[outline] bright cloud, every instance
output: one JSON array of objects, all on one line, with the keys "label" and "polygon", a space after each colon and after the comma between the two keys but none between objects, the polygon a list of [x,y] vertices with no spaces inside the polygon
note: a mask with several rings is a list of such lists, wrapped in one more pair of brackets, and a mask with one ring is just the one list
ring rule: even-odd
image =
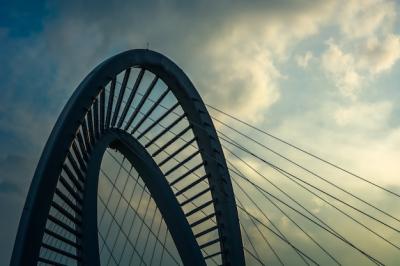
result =
[{"label": "bright cloud", "polygon": [[372,74],[379,74],[382,72],[389,71],[394,65],[400,57],[400,36],[392,34],[388,34],[384,39],[372,38],[368,39],[366,45],[362,48],[360,56],[359,67],[367,71]]},{"label": "bright cloud", "polygon": [[329,47],[327,51],[323,54],[322,59],[322,65],[323,67],[339,89],[342,94],[346,96],[354,96],[362,86],[363,78],[358,72],[356,67],[356,63],[353,55],[348,53],[343,52],[340,47],[331,40],[328,43]]},{"label": "bright cloud", "polygon": [[345,126],[354,127],[365,130],[381,129],[387,125],[388,119],[391,113],[393,108],[392,103],[388,102],[383,102],[379,103],[358,103],[347,107],[343,107],[339,108],[335,111],[334,116],[335,120],[338,125],[343,127]]},{"label": "bright cloud", "polygon": [[306,68],[311,60],[314,58],[313,53],[310,51],[308,51],[302,55],[300,55],[296,56],[296,61],[299,66],[303,68]]},{"label": "bright cloud", "polygon": [[329,40],[327,43],[327,50],[323,53],[321,61],[323,68],[339,90],[345,96],[355,97],[363,87],[367,86],[368,82],[379,77],[379,75],[390,70],[395,64],[400,57],[400,36],[395,33],[395,22],[397,18],[395,2],[379,0],[373,0],[361,1],[353,0],[351,1],[344,1],[337,10],[336,20],[333,22],[339,24],[339,28],[343,36],[338,35],[336,40]]},{"label": "bright cloud", "polygon": [[376,0],[351,0],[349,1],[340,1],[340,6],[337,18],[337,22],[339,25],[341,30],[349,39],[371,37],[388,33],[392,31],[396,17],[396,7],[394,1]]}]

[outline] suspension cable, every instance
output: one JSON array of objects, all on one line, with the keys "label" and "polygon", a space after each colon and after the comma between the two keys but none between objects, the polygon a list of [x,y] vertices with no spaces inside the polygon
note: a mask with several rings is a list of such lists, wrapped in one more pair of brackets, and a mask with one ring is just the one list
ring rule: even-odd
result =
[{"label": "suspension cable", "polygon": [[[317,223],[313,220],[311,219],[311,221],[327,231],[328,232],[339,239],[348,244],[352,247],[359,251],[359,252],[363,254],[367,257],[370,258],[371,261],[378,261],[363,251],[358,248],[353,244],[343,237],[337,234],[336,235],[334,231],[327,230],[327,228]],[[210,159],[218,161],[216,159],[211,156],[207,154],[206,155],[211,158]],[[175,135],[177,134],[175,133],[170,130],[169,131],[169,132]],[[180,139],[186,142],[187,142],[186,140],[181,137],[180,138]],[[301,215],[303,216],[305,215],[300,212]],[[305,216],[308,219],[310,219],[308,216]],[[148,118],[152,120],[154,120],[150,118],[150,117]],[[165,127],[161,125],[161,124],[159,125],[163,127]],[[374,262],[377,264],[379,263]],[[297,210],[296,210],[297,212],[299,211]],[[230,170],[232,171],[231,168]],[[164,108],[166,108],[165,106]],[[193,144],[192,145],[193,147]]]},{"label": "suspension cable", "polygon": [[[223,111],[218,108],[215,107],[208,104],[204,104],[208,107],[233,119],[255,130],[276,140],[310,156],[316,159],[342,171],[354,177],[370,184],[395,196],[399,198],[400,198],[400,194],[399,194],[373,182],[350,171],[345,169],[337,164],[331,162],[304,149],[299,147],[299,146],[292,144],[287,141],[272,134],[264,130],[258,128],[253,125]],[[211,118],[215,119],[217,118],[213,117]]]},{"label": "suspension cable", "polygon": [[[238,133],[270,151],[293,164],[306,171],[317,177],[327,183],[353,197],[367,205],[384,214],[399,222],[400,222],[400,219],[397,218],[383,210],[368,202],[364,200],[352,193],[342,188],[319,175],[312,171],[298,164],[292,160],[271,149],[263,144],[257,141],[242,133],[223,122],[214,117],[210,116],[218,122],[223,124]],[[205,130],[203,126],[199,125],[195,122],[192,121],[187,118],[186,118],[188,121],[197,127],[203,130]],[[166,107],[161,104],[158,105],[167,110],[167,107]],[[223,132],[216,130],[219,133],[226,136]],[[173,114],[178,115],[174,110]],[[153,100],[149,98],[150,101],[155,101]]]},{"label": "suspension cable", "polygon": [[[338,265],[341,265],[333,255],[328,252],[325,248],[308,233],[300,226],[286,213],[275,203],[268,198],[267,198],[270,203],[272,204],[282,213],[301,231],[315,244],[327,255]],[[250,195],[246,192],[240,186],[236,180],[232,179],[234,182],[241,190],[247,197],[251,199]],[[232,163],[228,161],[229,164],[237,171],[241,174],[243,173],[235,167]],[[258,207],[253,200],[251,200],[254,205]]]},{"label": "suspension cable", "polygon": [[349,207],[368,217],[398,233],[400,233],[400,230],[388,224],[369,214],[353,206],[346,202],[327,192],[299,178],[293,174],[288,172],[285,170],[269,162],[250,151],[239,144],[235,143],[223,138],[221,138],[221,139],[230,144],[255,157],[264,163],[289,175],[308,185],[321,192]]},{"label": "suspension cable", "polygon": [[[340,187],[327,179],[303,166],[284,156],[278,152],[257,141],[229,126],[222,122],[221,122],[217,119],[215,119],[216,121],[222,123],[226,126],[230,128],[242,136],[244,136],[250,140],[254,142],[264,148],[276,155],[280,157],[294,165],[307,172],[321,180],[349,195],[363,203],[382,213],[400,223],[400,219],[396,217],[368,202],[356,195],[352,193],[347,190]],[[230,140],[230,141],[235,142],[232,138],[228,137],[224,132],[218,131],[217,132]]]},{"label": "suspension cable", "polygon": [[[255,220],[252,220],[250,216],[249,216],[252,222],[253,226],[255,226],[257,230],[273,253],[274,255],[277,259],[279,263],[283,266],[284,264],[280,257],[272,246],[268,239],[267,239],[258,227],[254,221]],[[246,234],[249,241],[257,256],[260,257],[251,240],[246,231],[245,227],[242,224],[242,227]],[[241,207],[245,207],[244,206],[241,201],[237,196],[236,199]],[[272,222],[268,219],[267,217],[268,221]],[[301,256],[300,254],[301,258],[304,258]],[[308,262],[307,264],[309,265]]]},{"label": "suspension cable", "polygon": [[246,209],[241,207],[237,205],[238,209],[244,212],[248,215],[252,217],[253,217],[254,220],[258,222],[262,225],[268,230],[275,235],[284,242],[289,245],[293,248],[297,250],[304,256],[309,260],[315,264],[315,265],[319,265],[318,263],[306,254],[299,249],[294,246],[291,242],[283,238],[273,230],[264,223],[257,218],[246,210]]},{"label": "suspension cable", "polygon": [[378,265],[385,265],[367,253],[357,247],[349,241],[347,239],[340,237],[334,233],[324,226],[316,222],[312,219],[295,208],[285,202],[274,195],[267,191],[263,188],[256,184],[246,177],[232,170],[230,170],[238,176],[245,180],[252,185],[260,192],[267,197],[267,195],[271,196],[271,197],[280,202],[291,209],[305,218],[315,224],[319,227],[342,241],[355,249],[364,255],[372,261]]},{"label": "suspension cable", "polygon": [[[316,224],[320,227],[324,229],[331,234],[349,245],[354,248],[367,257],[372,261],[376,261],[377,260],[363,251],[347,240],[343,237],[339,235],[334,233],[334,231],[331,231],[329,230],[325,227],[317,223],[313,220],[311,218],[311,221]],[[204,154],[209,158],[218,162],[216,159],[211,156],[207,154]],[[297,210],[295,209],[293,209],[297,212],[308,219],[310,219],[308,216],[306,216]],[[186,142],[187,142],[186,140],[181,137],[180,138],[180,139]],[[170,133],[175,134],[174,132],[170,131],[169,131]],[[237,173],[233,171],[233,172],[237,174]],[[377,264],[379,263],[374,262]],[[160,125],[163,127],[161,124]],[[230,170],[232,171],[231,168]],[[286,204],[285,202],[284,204]]]},{"label": "suspension cable", "polygon": [[[342,170],[346,171],[347,170],[341,169]],[[192,121],[188,121],[191,122],[193,125]],[[378,260],[373,259],[376,261]],[[380,186],[378,185],[377,185],[378,187]],[[211,158],[213,159],[212,156]],[[149,100],[151,100],[150,98]],[[160,106],[162,106],[161,104]],[[397,196],[399,196],[398,194]],[[364,255],[366,255],[365,253]],[[333,166],[334,166],[334,165],[333,164]],[[282,170],[282,169],[281,168],[281,170]],[[350,172],[350,174],[351,174],[351,173]],[[366,182],[367,182],[367,181],[366,180]],[[375,185],[376,185],[376,184],[375,183]],[[385,189],[384,188],[384,190],[385,190]],[[376,263],[376,262],[375,261],[375,263]]]}]

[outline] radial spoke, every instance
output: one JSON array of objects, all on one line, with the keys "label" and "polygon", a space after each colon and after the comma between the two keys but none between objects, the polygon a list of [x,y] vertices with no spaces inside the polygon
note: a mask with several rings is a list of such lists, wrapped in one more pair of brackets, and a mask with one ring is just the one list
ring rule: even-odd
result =
[{"label": "radial spoke", "polygon": [[[112,127],[114,127],[117,119],[122,101],[122,100],[124,96],[127,84],[130,75],[131,69],[129,68],[125,70],[123,81],[120,88],[118,97],[111,124]],[[117,126],[120,127],[120,125]]]}]

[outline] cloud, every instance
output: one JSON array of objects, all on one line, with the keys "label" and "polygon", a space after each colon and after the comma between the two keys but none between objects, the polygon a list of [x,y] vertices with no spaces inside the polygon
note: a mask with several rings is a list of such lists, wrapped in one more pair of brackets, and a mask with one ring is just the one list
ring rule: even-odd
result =
[{"label": "cloud", "polygon": [[251,121],[258,121],[263,119],[262,110],[264,110],[276,102],[279,98],[279,92],[278,81],[282,76],[274,64],[267,52],[260,50],[255,57],[253,51],[237,51],[235,47],[230,48],[231,55],[229,57],[224,54],[220,54],[214,55],[216,63],[212,65],[209,70],[215,78],[201,83],[201,86],[207,86],[207,88],[205,96],[209,99],[209,103],[217,106],[221,106],[225,109],[229,108],[230,110],[234,109],[234,113]]},{"label": "cloud", "polygon": [[358,103],[348,106],[344,107],[340,107],[336,110],[334,114],[334,118],[337,124],[342,127],[355,127],[359,130],[368,130],[381,129],[386,126],[389,118],[391,114],[393,107],[391,102],[380,102],[378,103]]},{"label": "cloud", "polygon": [[394,1],[376,0],[365,0],[361,1],[357,0],[352,0],[348,1],[341,1],[340,6],[340,12],[338,12],[337,21],[341,31],[346,37],[351,39],[358,38],[372,37],[376,35],[385,34],[393,30],[394,24],[396,17],[396,7]]},{"label": "cloud", "polygon": [[[20,103],[16,103],[12,106],[7,104],[2,107],[4,113],[9,113],[9,115],[0,115],[0,132],[6,132],[10,135],[22,140],[20,144],[24,143],[30,146],[28,147],[15,147],[16,152],[21,152],[20,148],[31,155],[32,152],[38,153],[36,149],[40,150],[47,139],[49,133],[56,120],[54,114],[50,114],[37,109],[41,107],[28,106]],[[14,152],[10,151],[11,155]]]},{"label": "cloud", "polygon": [[312,52],[310,51],[308,51],[302,55],[297,55],[296,58],[295,58],[298,65],[299,66],[302,68],[306,68],[307,67],[309,63],[313,58],[314,57]]},{"label": "cloud", "polygon": [[20,187],[13,183],[8,182],[4,181],[3,181],[1,182],[0,183],[0,193],[9,194],[18,193],[22,192],[20,190]]},{"label": "cloud", "polygon": [[328,1],[326,5],[307,6],[302,8],[290,8],[281,12],[279,18],[273,9],[260,11],[255,9],[226,19],[228,23],[224,23],[218,30],[218,35],[211,35],[203,48],[201,55],[196,61],[200,65],[200,76],[195,73],[195,79],[200,80],[198,87],[207,101],[224,109],[232,110],[232,112],[253,122],[263,122],[266,110],[279,101],[281,88],[280,82],[287,77],[281,70],[281,65],[286,63],[289,59],[290,51],[296,43],[300,42],[310,36],[317,34],[320,27],[327,19],[323,12],[330,12],[331,6]]},{"label": "cloud", "polygon": [[[39,101],[46,101],[58,112],[72,91],[88,72],[104,59],[120,51],[144,46],[148,41],[151,48],[159,50],[171,57],[188,72],[192,79],[206,99],[225,108],[234,108],[237,114],[248,117],[253,121],[262,121],[260,114],[279,100],[280,82],[283,76],[278,65],[288,59],[288,52],[294,44],[318,32],[321,23],[325,22],[333,6],[332,1],[321,4],[314,4],[310,1],[288,1],[289,5],[283,5],[277,2],[255,2],[247,4],[238,1],[228,6],[218,3],[188,3],[184,5],[172,2],[168,5],[158,2],[141,2],[129,3],[118,1],[112,3],[88,1],[84,3],[73,2],[48,5],[54,9],[60,9],[58,16],[50,18],[39,34],[19,41],[22,51],[9,57],[11,67],[9,76],[15,77],[8,86],[8,91],[14,99],[12,87],[31,87],[31,91],[35,91]],[[155,14],[150,21],[147,14]],[[26,76],[32,77],[28,83]],[[44,75],[48,79],[39,79]],[[33,112],[21,109],[25,112]]]},{"label": "cloud", "polygon": [[[287,117],[277,127],[270,129],[275,135],[282,136],[287,140],[329,161],[333,162],[374,182],[385,186],[399,184],[400,166],[394,161],[399,157],[400,127],[391,125],[391,118],[393,114],[393,102],[387,101],[377,101],[373,102],[351,102],[341,105],[335,102],[325,103],[318,108],[318,112],[311,110]],[[361,191],[367,188],[357,180],[345,175],[308,158],[290,148],[279,147],[279,151],[299,163],[335,180],[342,180],[347,182],[340,185],[348,185],[355,191]],[[275,160],[273,156],[266,154],[270,160]],[[269,141],[265,138],[264,142]]]},{"label": "cloud", "polygon": [[11,154],[0,159],[0,193],[10,194],[14,194],[14,196],[18,196],[23,197],[27,189],[27,185],[30,180],[32,167],[33,163],[30,159],[19,155]]},{"label": "cloud", "polygon": [[[289,50],[298,42],[312,35],[316,34],[331,12],[333,0],[316,4],[311,1],[286,1],[291,4],[285,5],[274,1],[243,3],[235,0],[230,6],[206,1],[198,3],[187,3],[183,5],[174,2],[167,5],[156,2],[146,3],[96,3],[96,9],[92,10],[90,3],[66,5],[61,17],[48,26],[43,35],[49,47],[46,51],[55,52],[52,57],[69,64],[62,65],[56,76],[66,84],[71,84],[71,80],[79,80],[76,73],[83,73],[107,54],[112,54],[119,49],[125,50],[134,47],[143,47],[148,41],[151,48],[164,52],[185,69],[205,99],[226,108],[235,109],[235,113],[248,117],[253,121],[262,121],[260,114],[278,101],[281,88],[279,82],[285,76],[280,70],[280,64],[288,59]],[[147,13],[156,14],[151,21],[146,17]],[[92,36],[84,42],[80,41],[82,36]],[[131,10],[135,10],[135,16],[131,15]],[[119,14],[111,19],[113,13]],[[62,54],[55,53],[61,50]]]},{"label": "cloud", "polygon": [[[365,87],[385,73],[389,75],[399,58],[399,36],[395,33],[393,25],[397,16],[393,2],[369,0],[363,1],[283,1],[200,1],[171,1],[167,3],[160,1],[96,1],[49,3],[53,16],[44,18],[42,31],[16,39],[10,37],[8,29],[0,29],[0,35],[4,65],[0,77],[3,82],[0,103],[0,131],[14,136],[20,142],[17,148],[4,144],[4,155],[0,160],[0,196],[17,195],[18,199],[4,205],[14,206],[16,212],[7,219],[7,223],[16,226],[27,188],[40,152],[59,112],[75,88],[88,72],[103,60],[121,51],[133,48],[143,48],[148,41],[150,48],[162,52],[174,60],[191,78],[205,101],[237,115],[245,120],[269,129],[329,159],[385,185],[397,187],[400,170],[398,165],[400,136],[398,126],[388,124],[395,111],[394,100],[376,101],[362,101],[361,97]],[[311,63],[321,63],[321,69],[345,98],[353,98],[351,102],[338,103],[336,98],[322,93],[326,85],[326,79],[320,84],[303,83],[287,68],[293,64],[306,68]],[[14,231],[10,230],[5,237],[7,244],[2,243],[3,258],[8,257]],[[362,192],[364,187],[360,188],[340,174],[328,172],[329,176],[343,178],[345,184]],[[246,159],[267,175],[274,173],[253,159]],[[311,207],[320,214],[326,214],[315,201]],[[318,79],[321,72],[315,71],[306,80]],[[278,223],[281,216],[271,209],[271,215]],[[386,100],[389,96],[380,90],[379,95]],[[284,86],[295,82],[296,90]],[[279,184],[286,185],[286,181],[276,177]],[[297,97],[300,90],[306,97]],[[309,84],[312,94],[305,90]],[[307,159],[299,158],[314,167]],[[282,100],[293,99],[289,103]],[[300,107],[293,109],[297,103]]]},{"label": "cloud", "polygon": [[325,72],[331,79],[339,90],[344,96],[355,97],[360,93],[363,87],[367,86],[369,82],[379,77],[382,73],[387,72],[393,67],[400,57],[400,36],[392,34],[386,36],[382,41],[375,38],[371,38],[367,39],[365,44],[357,44],[360,48],[355,50],[351,49],[345,50],[344,45],[340,45],[332,39],[327,42],[328,48],[322,55],[321,60],[322,67]]},{"label": "cloud", "polygon": [[364,69],[370,73],[375,74],[379,74],[386,71],[390,70],[400,57],[400,36],[392,34],[388,34],[384,39],[372,38],[368,39],[365,46],[361,50],[360,59],[359,64],[361,69]]},{"label": "cloud", "polygon": [[[252,121],[262,121],[262,112],[278,101],[280,94],[279,82],[283,77],[279,67],[280,62],[287,60],[287,51],[296,42],[318,32],[318,23],[325,18],[318,10],[325,9],[325,5],[316,5],[310,1],[287,1],[292,5],[284,5],[279,1],[263,1],[251,3],[236,1],[229,5],[213,2],[164,2],[86,1],[80,2],[49,3],[49,13],[56,15],[43,18],[42,29],[27,36],[11,37],[7,29],[1,30],[2,60],[7,63],[0,74],[3,84],[2,96],[0,100],[0,130],[22,141],[18,147],[11,146],[4,150],[5,157],[0,167],[2,195],[13,193],[19,198],[12,203],[17,211],[6,220],[16,226],[34,168],[47,137],[62,107],[82,79],[98,64],[108,57],[128,49],[145,47],[146,42],[150,42],[150,48],[162,52],[171,58],[188,73],[205,100],[225,108],[234,108],[239,115],[247,117]],[[1,260],[8,260],[15,227],[1,238],[6,242]]]},{"label": "cloud", "polygon": [[353,97],[360,89],[362,85],[364,79],[357,70],[354,56],[352,54],[343,52],[340,47],[331,40],[328,43],[329,48],[326,51],[322,56],[322,66],[328,75],[333,81],[343,95]]},{"label": "cloud", "polygon": [[361,1],[353,0],[351,1],[345,1],[338,6],[336,19],[332,23],[338,23],[339,29],[342,34],[336,37],[336,40],[331,39],[327,41],[327,48],[321,57],[321,63],[323,68],[335,85],[343,95],[354,99],[369,83],[377,78],[384,72],[388,72],[395,64],[400,57],[400,36],[396,34],[394,25],[397,18],[395,3],[390,1],[376,0]]}]

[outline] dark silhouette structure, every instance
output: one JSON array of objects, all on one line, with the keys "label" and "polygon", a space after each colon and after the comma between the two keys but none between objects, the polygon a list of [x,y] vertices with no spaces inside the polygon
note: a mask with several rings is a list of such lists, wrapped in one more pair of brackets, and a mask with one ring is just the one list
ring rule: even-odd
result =
[{"label": "dark silhouette structure", "polygon": [[[79,265],[100,265],[98,230],[98,183],[100,167],[105,150],[112,148],[123,154],[140,176],[160,211],[182,261],[186,265],[205,265],[209,259],[218,258],[225,265],[244,265],[244,256],[237,210],[231,180],[219,140],[211,119],[200,96],[189,79],[178,66],[161,54],[148,50],[130,50],[117,55],[103,62],[86,77],[72,95],[58,119],[44,149],[31,184],[21,219],[10,265],[62,264]],[[189,140],[183,144],[178,141],[184,134]],[[172,150],[169,155],[159,156],[168,149]],[[206,250],[212,246],[214,251]],[[172,129],[175,135],[169,135]]]}]

